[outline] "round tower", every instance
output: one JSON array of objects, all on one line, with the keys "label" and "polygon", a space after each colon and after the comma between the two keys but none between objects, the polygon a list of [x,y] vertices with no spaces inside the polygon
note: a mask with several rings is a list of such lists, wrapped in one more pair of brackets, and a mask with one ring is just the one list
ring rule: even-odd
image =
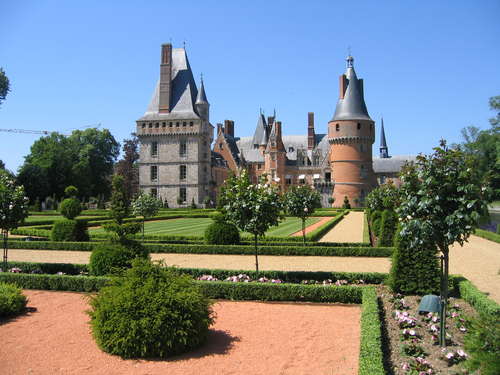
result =
[{"label": "round tower", "polygon": [[334,200],[333,207],[342,207],[346,196],[352,207],[363,206],[365,197],[376,185],[376,179],[373,171],[372,148],[375,138],[374,121],[370,118],[364,101],[363,80],[357,78],[353,65],[354,58],[350,55],[347,59],[347,68],[346,73],[340,76],[340,87],[339,98],[333,118],[328,124],[328,136],[331,147],[330,160],[334,183],[333,196]]}]

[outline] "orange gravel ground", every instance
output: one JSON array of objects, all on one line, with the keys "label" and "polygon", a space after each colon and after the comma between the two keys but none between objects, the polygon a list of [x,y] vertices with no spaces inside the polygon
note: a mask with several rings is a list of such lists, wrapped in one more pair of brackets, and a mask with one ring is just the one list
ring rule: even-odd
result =
[{"label": "orange gravel ground", "polygon": [[206,344],[196,351],[164,361],[126,360],[105,353],[99,350],[91,336],[88,318],[84,311],[89,307],[82,293],[24,290],[29,300],[28,306],[37,310],[12,320],[0,322],[0,336],[2,340],[0,347],[0,374],[157,374],[182,375],[199,374],[216,375],[243,374],[248,375],[301,374],[336,375],[357,374],[360,336],[360,306],[318,304],[242,302],[219,301],[213,306],[217,317]]},{"label": "orange gravel ground", "polygon": [[[319,227],[330,220],[336,218],[334,217],[323,217],[317,222],[313,224],[306,227],[305,229],[305,233],[307,234]],[[303,235],[302,230],[301,230],[292,234],[291,236],[294,237],[302,236]]]}]

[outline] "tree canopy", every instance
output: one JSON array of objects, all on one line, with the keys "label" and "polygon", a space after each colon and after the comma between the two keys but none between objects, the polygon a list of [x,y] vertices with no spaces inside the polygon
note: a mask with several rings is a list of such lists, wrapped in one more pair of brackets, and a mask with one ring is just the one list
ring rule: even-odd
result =
[{"label": "tree canopy", "polygon": [[286,193],[284,197],[284,207],[288,215],[300,218],[302,222],[303,242],[305,243],[306,239],[305,234],[305,222],[307,218],[313,214],[316,208],[321,207],[321,198],[318,192],[313,189],[308,185],[292,186]]},{"label": "tree canopy", "polygon": [[115,170],[116,174],[123,176],[124,180],[124,186],[129,199],[131,199],[138,194],[139,188],[139,176],[138,165],[139,155],[138,151],[139,141],[135,133],[132,133],[130,139],[125,139],[123,142],[123,158],[116,163]]},{"label": "tree canopy", "polygon": [[5,100],[7,95],[10,90],[10,82],[3,69],[1,67],[0,70],[0,107],[2,103]]},{"label": "tree canopy", "polygon": [[28,196],[32,202],[38,197],[42,199],[48,196],[54,195],[59,198],[63,197],[65,187],[71,185],[75,186],[83,197],[104,195],[108,196],[110,192],[109,176],[112,174],[114,163],[119,153],[119,145],[107,129],[99,130],[94,127],[83,131],[76,130],[69,136],[64,136],[58,133],[52,133],[35,141],[18,174],[18,183],[25,185]]}]

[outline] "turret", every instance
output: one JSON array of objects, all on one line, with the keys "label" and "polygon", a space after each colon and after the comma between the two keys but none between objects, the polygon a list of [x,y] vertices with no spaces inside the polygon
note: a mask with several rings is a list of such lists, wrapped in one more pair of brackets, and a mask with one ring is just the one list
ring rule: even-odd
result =
[{"label": "turret", "polygon": [[201,78],[201,81],[200,88],[198,91],[198,93],[195,104],[197,112],[202,119],[208,122],[209,120],[209,105],[205,92],[203,78]]},{"label": "turret", "polygon": [[333,195],[335,208],[342,206],[345,197],[347,196],[352,206],[359,206],[363,204],[364,199],[368,193],[375,186],[376,182],[372,163],[372,145],[374,141],[374,123],[368,113],[364,99],[363,80],[357,78],[353,65],[354,61],[353,56],[348,56],[346,73],[340,76],[339,83],[339,96],[334,115],[328,126],[328,135],[331,146],[330,161],[335,185]]}]

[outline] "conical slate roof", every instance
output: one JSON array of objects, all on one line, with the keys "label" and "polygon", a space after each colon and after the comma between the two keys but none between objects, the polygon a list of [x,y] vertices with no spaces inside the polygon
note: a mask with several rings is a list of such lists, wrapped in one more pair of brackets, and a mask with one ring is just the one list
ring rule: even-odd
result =
[{"label": "conical slate roof", "polygon": [[208,101],[205,92],[203,79],[201,79],[201,85],[199,90],[198,93],[195,104],[208,104]]},{"label": "conical slate roof", "polygon": [[260,112],[255,132],[252,141],[252,145],[266,145],[267,143],[267,137],[266,128],[267,126],[266,121],[264,115]]},{"label": "conical slate roof", "polygon": [[345,74],[347,81],[347,85],[343,99],[339,99],[336,108],[332,121],[341,120],[371,120],[367,110],[364,98],[362,82],[357,77],[353,65],[354,60],[351,55],[347,58],[348,66]]},{"label": "conical slate roof", "polygon": [[384,148],[387,149],[387,145],[385,133],[384,126],[383,117],[381,120],[381,135],[380,148]]},{"label": "conical slate roof", "polygon": [[184,48],[172,48],[172,54],[171,109],[169,113],[159,113],[159,79],[154,91],[152,98],[144,115],[140,120],[181,118],[199,118],[195,109],[195,101],[198,95],[198,92],[187,56],[186,52]]}]

